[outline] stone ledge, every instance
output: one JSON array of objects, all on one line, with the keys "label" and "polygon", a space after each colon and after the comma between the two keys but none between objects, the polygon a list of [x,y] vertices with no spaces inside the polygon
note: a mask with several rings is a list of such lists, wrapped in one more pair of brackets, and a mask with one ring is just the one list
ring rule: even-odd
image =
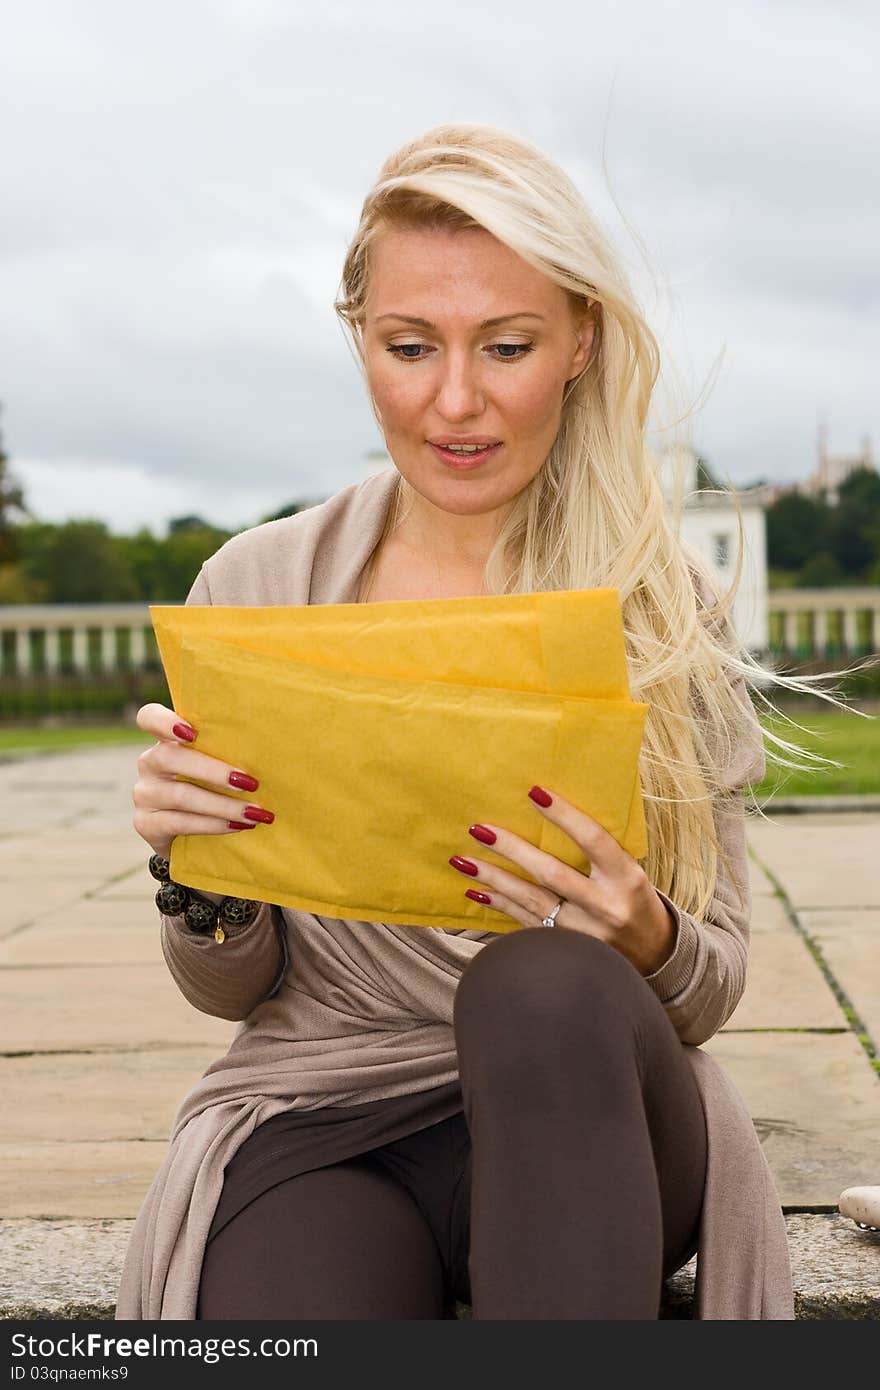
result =
[{"label": "stone ledge", "polygon": [[880,809],[880,795],[873,793],[860,794],[768,796],[755,798],[763,812],[773,814],[826,813],[853,812],[874,812]]},{"label": "stone ledge", "polygon": [[[12,1218],[0,1220],[0,1320],[112,1320],[122,1262],[133,1220],[49,1220]],[[852,1221],[835,1213],[786,1215],[794,1283],[797,1318],[812,1320],[877,1320],[880,1316],[880,1233],[859,1230]],[[694,1261],[667,1282],[661,1312],[663,1319],[691,1318]],[[471,1309],[459,1303],[456,1315],[468,1319]]]}]

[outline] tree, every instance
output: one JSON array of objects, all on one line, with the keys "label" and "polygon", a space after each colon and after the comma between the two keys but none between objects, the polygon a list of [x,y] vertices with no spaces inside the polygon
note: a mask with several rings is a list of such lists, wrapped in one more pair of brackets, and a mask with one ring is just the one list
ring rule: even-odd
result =
[{"label": "tree", "polygon": [[25,503],[23,489],[8,472],[8,458],[3,448],[2,431],[0,431],[0,563],[10,563],[18,558],[16,527],[10,512],[16,510],[26,516],[31,516]]},{"label": "tree", "polygon": [[802,568],[797,578],[797,587],[812,588],[833,587],[841,584],[842,577],[839,565],[833,555],[827,550],[822,550],[811,557]]},{"label": "tree", "polygon": [[136,534],[114,538],[116,548],[127,570],[133,575],[137,597],[147,602],[157,601],[167,593],[163,584],[164,568],[165,541],[158,538],[147,527],[141,527]]},{"label": "tree", "polygon": [[782,494],[766,511],[768,565],[775,569],[798,570],[817,554],[830,548],[830,524],[829,509],[825,502],[797,492]]},{"label": "tree", "polygon": [[168,535],[196,531],[204,531],[213,529],[209,523],[197,515],[188,515],[173,519],[168,522]]},{"label": "tree", "polygon": [[208,528],[197,531],[180,531],[169,535],[162,546],[160,592],[155,595],[155,600],[176,602],[184,600],[202,564],[215,553],[226,540],[230,539],[232,533],[214,528]]},{"label": "tree", "polygon": [[16,543],[19,555],[17,568],[25,584],[29,602],[42,603],[50,601],[48,594],[49,585],[47,577],[49,567],[48,554],[57,528],[54,523],[32,520],[16,528]]},{"label": "tree", "polygon": [[265,516],[261,518],[261,524],[266,522],[280,519],[294,515],[303,509],[304,503],[300,502],[292,502],[287,504],[274,513]]},{"label": "tree", "polygon": [[874,563],[880,558],[880,476],[873,469],[861,468],[851,473],[838,489],[838,503],[834,509],[831,530],[831,549],[843,573],[857,579],[865,580]]},{"label": "tree", "polygon": [[699,453],[696,457],[696,490],[710,489],[718,489],[723,486],[713,473],[707,459]]},{"label": "tree", "polygon": [[139,597],[135,580],[105,523],[97,520],[74,520],[59,526],[41,525],[22,528],[22,568],[26,576],[40,586],[46,603],[89,603],[134,601]]}]

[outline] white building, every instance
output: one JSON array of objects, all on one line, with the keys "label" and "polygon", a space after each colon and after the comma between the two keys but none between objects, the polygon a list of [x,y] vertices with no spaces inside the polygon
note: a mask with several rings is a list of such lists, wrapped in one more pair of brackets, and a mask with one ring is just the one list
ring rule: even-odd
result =
[{"label": "white building", "polygon": [[[659,453],[661,481],[671,513],[675,517],[677,484],[681,488],[679,533],[683,546],[692,548],[705,561],[721,595],[725,595],[734,579],[739,541],[739,527],[734,497],[713,492],[697,492],[697,455],[691,448],[677,447]],[[743,645],[755,655],[766,652],[769,644],[768,621],[768,574],[765,508],[757,489],[736,490],[736,498],[742,513],[743,537],[743,566],[732,614],[735,629]]]}]

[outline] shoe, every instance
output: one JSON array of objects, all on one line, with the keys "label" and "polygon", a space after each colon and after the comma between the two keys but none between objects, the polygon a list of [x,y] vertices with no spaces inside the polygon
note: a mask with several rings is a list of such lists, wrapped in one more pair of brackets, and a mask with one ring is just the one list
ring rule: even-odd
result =
[{"label": "shoe", "polygon": [[880,1186],[855,1186],[842,1191],[838,1203],[840,1214],[854,1220],[862,1230],[880,1231]]}]

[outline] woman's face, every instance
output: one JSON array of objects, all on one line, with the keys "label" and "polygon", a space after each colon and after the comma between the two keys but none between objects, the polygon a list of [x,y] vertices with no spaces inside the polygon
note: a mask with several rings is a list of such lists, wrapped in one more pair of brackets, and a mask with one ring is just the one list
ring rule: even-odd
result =
[{"label": "woman's face", "polygon": [[[589,321],[576,322],[567,293],[484,229],[386,229],[375,242],[363,332],[366,376],[382,421],[387,447],[396,466],[410,485],[436,506],[459,515],[486,513],[510,503],[542,468],[559,430],[564,384],[579,373],[588,361],[595,326]],[[469,439],[500,444],[470,466],[456,468],[430,442]],[[503,318],[504,322],[483,326],[485,320]],[[406,323],[407,316],[424,322]]]}]

